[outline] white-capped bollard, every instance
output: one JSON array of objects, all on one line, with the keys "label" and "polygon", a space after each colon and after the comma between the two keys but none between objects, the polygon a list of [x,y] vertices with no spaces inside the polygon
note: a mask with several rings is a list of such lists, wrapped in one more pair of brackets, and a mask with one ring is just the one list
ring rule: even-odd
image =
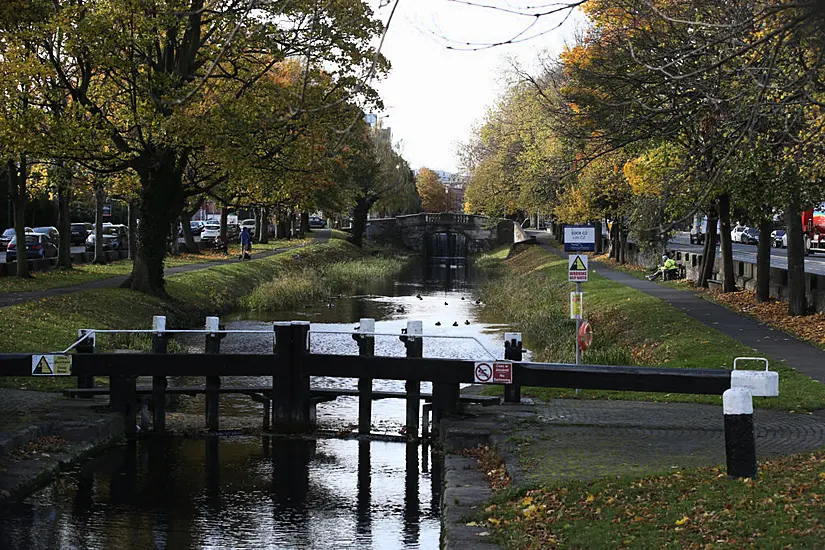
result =
[{"label": "white-capped bollard", "polygon": [[[767,359],[758,357],[738,357],[734,359],[733,368],[731,375],[731,388],[745,388],[749,390],[752,396],[759,397],[775,397],[779,395],[779,376],[777,372],[768,370],[769,366]],[[737,363],[740,361],[755,361],[764,362],[765,366],[765,371],[745,370],[737,370]]]},{"label": "white-capped bollard", "polygon": [[153,316],[153,329],[152,327],[153,332],[157,334],[163,334],[166,330],[166,316]]},{"label": "white-capped bollard", "polygon": [[728,476],[734,478],[748,478],[755,479],[757,475],[757,467],[752,398],[751,392],[746,388],[737,387],[726,390],[723,394],[723,403],[725,442],[727,470]]}]

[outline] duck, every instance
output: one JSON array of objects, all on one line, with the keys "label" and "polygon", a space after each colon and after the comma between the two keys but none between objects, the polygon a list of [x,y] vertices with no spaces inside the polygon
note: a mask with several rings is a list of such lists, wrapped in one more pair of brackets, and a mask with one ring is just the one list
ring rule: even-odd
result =
[{"label": "duck", "polygon": [[465,300],[465,299],[463,296],[459,299],[464,300]]},{"label": "duck", "polygon": [[470,325],[471,324],[469,320],[465,320],[464,324],[466,325]]},{"label": "duck", "polygon": [[481,304],[481,300],[476,299],[474,303],[477,305],[480,305]]},{"label": "duck", "polygon": [[416,298],[420,300],[423,300],[422,296],[419,294],[421,293],[417,294],[416,293]]},{"label": "duck", "polygon": [[444,304],[445,306],[449,305],[448,302],[445,301]]},{"label": "duck", "polygon": [[401,306],[396,309],[396,313],[405,313],[405,308],[402,306]]},{"label": "duck", "polygon": [[435,324],[435,326],[441,326],[441,322],[439,321],[438,320]]},{"label": "duck", "polygon": [[459,325],[457,321],[455,322],[454,322],[452,326],[456,327],[460,326]]},{"label": "duck", "polygon": [[353,329],[353,331],[358,332],[360,330],[360,326],[355,326]]}]

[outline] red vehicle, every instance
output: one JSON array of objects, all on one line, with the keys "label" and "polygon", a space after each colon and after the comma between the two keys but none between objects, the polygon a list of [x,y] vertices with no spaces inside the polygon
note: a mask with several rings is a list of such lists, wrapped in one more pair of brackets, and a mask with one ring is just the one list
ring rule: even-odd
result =
[{"label": "red vehicle", "polygon": [[816,251],[825,251],[825,212],[817,210],[811,209],[802,213],[802,221],[804,241],[805,254]]}]

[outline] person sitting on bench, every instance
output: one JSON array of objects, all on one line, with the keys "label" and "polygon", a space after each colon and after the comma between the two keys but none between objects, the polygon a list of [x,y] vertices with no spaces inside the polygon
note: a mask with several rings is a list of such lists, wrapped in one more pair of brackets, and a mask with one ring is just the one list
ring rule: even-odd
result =
[{"label": "person sitting on bench", "polygon": [[665,281],[678,279],[678,266],[671,256],[673,253],[667,253],[662,256],[662,266],[659,267],[655,273],[647,276],[647,279],[651,281],[657,279],[660,275]]}]

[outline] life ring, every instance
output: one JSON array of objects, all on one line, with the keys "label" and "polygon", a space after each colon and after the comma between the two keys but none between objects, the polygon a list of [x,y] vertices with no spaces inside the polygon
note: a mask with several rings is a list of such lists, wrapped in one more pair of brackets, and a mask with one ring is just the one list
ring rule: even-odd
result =
[{"label": "life ring", "polygon": [[593,332],[592,327],[587,321],[583,321],[578,331],[577,338],[579,346],[582,351],[586,351],[592,345],[593,337]]}]

